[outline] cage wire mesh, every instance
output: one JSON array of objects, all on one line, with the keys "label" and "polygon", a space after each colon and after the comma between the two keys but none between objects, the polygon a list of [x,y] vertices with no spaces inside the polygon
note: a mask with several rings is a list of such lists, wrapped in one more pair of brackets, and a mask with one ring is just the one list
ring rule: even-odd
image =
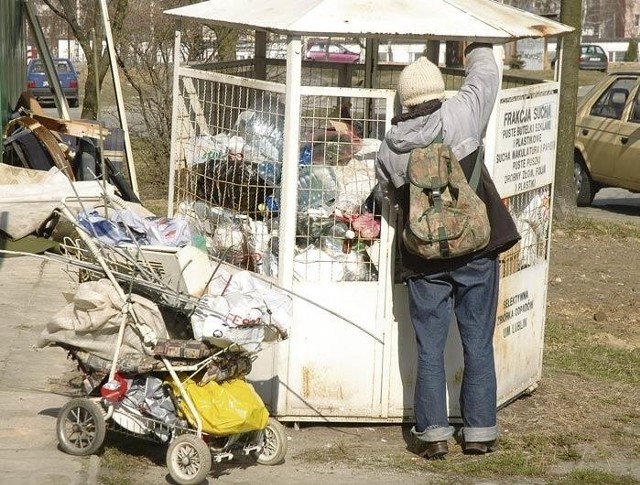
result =
[{"label": "cage wire mesh", "polygon": [[517,245],[501,255],[501,276],[505,277],[523,269],[541,262],[547,259],[548,255],[550,232],[550,201],[552,186],[546,185],[542,187],[514,195],[505,200],[522,238]]},{"label": "cage wire mesh", "polygon": [[230,82],[228,77],[213,72],[206,75],[181,75],[179,79],[179,107],[176,122],[178,126],[174,200],[177,212],[186,214],[204,238],[204,243],[211,254],[239,267],[276,277],[279,248],[279,213],[283,189],[295,194],[297,205],[294,278],[301,281],[371,281],[377,279],[378,252],[380,220],[372,193],[375,183],[375,156],[385,129],[385,100],[365,97],[330,96],[319,94],[301,96],[298,186],[285,188],[281,184],[284,132],[284,86],[273,84],[273,91],[265,88],[265,83],[240,79]]}]

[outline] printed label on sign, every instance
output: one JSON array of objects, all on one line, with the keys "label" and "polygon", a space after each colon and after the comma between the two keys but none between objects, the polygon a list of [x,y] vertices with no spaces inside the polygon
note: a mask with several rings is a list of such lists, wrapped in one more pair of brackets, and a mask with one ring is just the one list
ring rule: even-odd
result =
[{"label": "printed label on sign", "polygon": [[507,197],[553,183],[555,163],[558,105],[558,83],[541,84],[503,91],[498,102],[498,125],[493,166],[493,179],[498,190],[502,197]]},{"label": "printed label on sign", "polygon": [[496,332],[503,338],[511,338],[529,328],[529,335],[533,328],[541,328],[544,321],[544,290],[541,291],[541,281],[537,281],[537,278],[544,278],[545,272],[542,264],[535,267],[530,267],[502,280],[496,318]]}]

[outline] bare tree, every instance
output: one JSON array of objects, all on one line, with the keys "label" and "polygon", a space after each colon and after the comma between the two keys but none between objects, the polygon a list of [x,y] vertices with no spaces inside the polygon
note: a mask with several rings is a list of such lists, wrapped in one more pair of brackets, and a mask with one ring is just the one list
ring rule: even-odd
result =
[{"label": "bare tree", "polygon": [[[161,190],[166,180],[167,161],[170,153],[172,114],[172,77],[175,23],[171,18],[163,14],[163,9],[193,3],[189,0],[178,2],[140,0],[130,5],[130,11],[122,30],[122,34],[116,46],[118,67],[135,95],[127,97],[125,105],[129,117],[140,121],[131,129],[135,132],[132,141],[137,152],[143,154],[137,158],[143,177]],[[185,22],[183,26],[181,57],[186,60],[193,59],[206,60],[211,49],[202,27]],[[143,23],[139,19],[146,19]]]},{"label": "bare tree", "polygon": [[236,48],[238,41],[240,32],[239,30],[221,26],[215,26],[213,29],[216,35],[217,41],[217,47],[218,59],[221,61],[236,60]]},{"label": "bare tree", "polygon": [[[82,117],[86,119],[97,119],[98,107],[98,101],[97,94],[101,89],[110,66],[108,52],[102,48],[104,35],[100,10],[97,4],[97,0],[42,0],[52,12],[66,22],[77,40],[87,59],[87,76],[84,91]],[[129,0],[110,0],[108,4],[111,18],[111,26],[114,42],[119,42],[129,5]],[[94,64],[94,56],[98,57],[97,68],[97,73]],[[95,53],[94,49],[99,49]]]},{"label": "bare tree", "polygon": [[[162,190],[163,183],[158,182],[167,180],[166,174],[170,152],[173,96],[174,33],[177,26],[173,18],[162,13],[164,9],[195,3],[194,0],[139,0],[129,5],[129,14],[123,27],[120,39],[116,46],[118,67],[135,94],[126,101],[127,111],[131,117],[142,120],[143,136],[135,136],[133,141],[136,151],[145,154],[137,159],[141,167],[142,177],[152,181],[155,188]],[[209,27],[200,23],[183,20],[180,27],[181,35],[181,45],[180,58],[186,62],[195,61],[203,63],[219,60],[235,60],[240,31],[223,27]],[[148,19],[140,23],[141,18]]]}]

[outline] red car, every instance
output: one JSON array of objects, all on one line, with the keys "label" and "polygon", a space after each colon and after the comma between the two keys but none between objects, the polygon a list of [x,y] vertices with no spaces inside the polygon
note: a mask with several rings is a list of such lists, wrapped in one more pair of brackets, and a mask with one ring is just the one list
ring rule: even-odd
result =
[{"label": "red car", "polygon": [[341,44],[328,41],[315,41],[307,45],[306,57],[308,60],[319,61],[324,61],[340,63],[347,63],[351,64],[359,62],[360,58],[360,53],[351,51]]}]

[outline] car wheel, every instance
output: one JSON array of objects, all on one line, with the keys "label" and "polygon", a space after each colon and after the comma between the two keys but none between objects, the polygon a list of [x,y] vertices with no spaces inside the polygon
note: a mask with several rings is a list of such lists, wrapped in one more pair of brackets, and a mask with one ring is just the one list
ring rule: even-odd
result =
[{"label": "car wheel", "polygon": [[75,98],[77,99],[73,99],[69,100],[69,107],[73,107],[74,108],[79,106],[79,99]]},{"label": "car wheel", "polygon": [[576,194],[576,201],[578,206],[586,206],[590,205],[594,198],[597,191],[597,186],[591,178],[584,164],[581,160],[574,160],[574,178]]}]

